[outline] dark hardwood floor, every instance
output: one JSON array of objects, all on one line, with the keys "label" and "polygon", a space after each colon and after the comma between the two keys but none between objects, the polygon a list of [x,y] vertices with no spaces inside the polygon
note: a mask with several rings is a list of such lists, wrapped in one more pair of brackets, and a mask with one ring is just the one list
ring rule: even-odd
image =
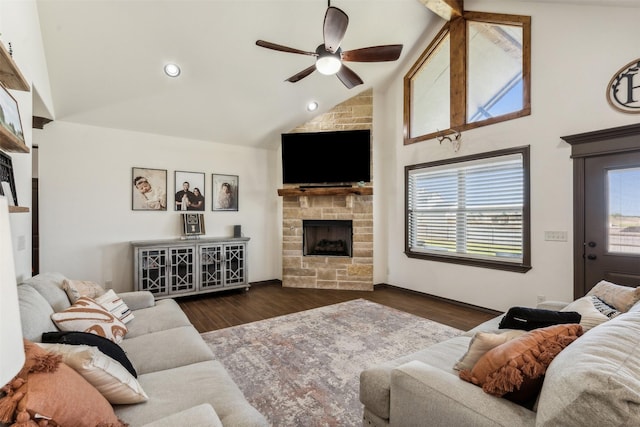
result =
[{"label": "dark hardwood floor", "polygon": [[282,287],[280,281],[269,281],[253,284],[249,291],[233,290],[177,299],[179,304],[199,332],[215,330],[346,301],[361,298],[420,316],[463,330],[468,330],[483,322],[496,316],[498,312],[474,307],[387,285],[378,285],[374,291],[357,291],[291,288]]}]

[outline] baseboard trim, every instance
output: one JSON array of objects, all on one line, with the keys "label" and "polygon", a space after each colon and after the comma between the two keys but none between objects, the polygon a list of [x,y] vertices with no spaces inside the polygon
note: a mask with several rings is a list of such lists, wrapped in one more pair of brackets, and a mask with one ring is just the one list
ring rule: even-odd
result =
[{"label": "baseboard trim", "polygon": [[252,282],[249,283],[251,287],[256,286],[277,285],[282,285],[282,280],[278,279],[269,279],[271,280],[267,280]]},{"label": "baseboard trim", "polygon": [[426,297],[459,306],[495,315],[499,315],[503,314],[503,312],[459,301],[427,293],[421,292],[392,285],[385,283],[382,283],[374,285],[374,290],[377,288],[391,288],[396,290],[421,296]]}]

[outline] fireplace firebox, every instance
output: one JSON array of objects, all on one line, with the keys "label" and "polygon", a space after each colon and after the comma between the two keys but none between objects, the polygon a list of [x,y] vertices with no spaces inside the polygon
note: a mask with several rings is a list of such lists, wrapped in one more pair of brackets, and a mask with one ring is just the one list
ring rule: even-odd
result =
[{"label": "fireplace firebox", "polygon": [[303,220],[303,256],[327,256],[352,257],[352,237],[353,233],[351,220]]}]

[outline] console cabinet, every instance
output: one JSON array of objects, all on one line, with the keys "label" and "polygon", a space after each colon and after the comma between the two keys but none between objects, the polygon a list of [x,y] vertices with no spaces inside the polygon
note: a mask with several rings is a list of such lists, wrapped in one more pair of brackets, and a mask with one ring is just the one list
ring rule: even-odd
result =
[{"label": "console cabinet", "polygon": [[249,238],[241,237],[239,238],[206,238],[195,240],[163,240],[130,242],[134,250],[134,287],[136,291],[144,290],[152,292],[156,299],[199,294],[237,288],[249,289],[247,269],[247,244]]}]

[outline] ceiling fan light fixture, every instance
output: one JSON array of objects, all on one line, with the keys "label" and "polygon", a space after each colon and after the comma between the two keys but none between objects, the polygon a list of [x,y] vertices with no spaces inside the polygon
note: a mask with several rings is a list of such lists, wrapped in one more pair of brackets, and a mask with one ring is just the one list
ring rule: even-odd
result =
[{"label": "ceiling fan light fixture", "polygon": [[342,64],[340,60],[332,56],[326,56],[324,57],[320,57],[316,62],[316,67],[318,71],[322,74],[327,75],[333,75],[337,73],[340,69]]},{"label": "ceiling fan light fixture", "polygon": [[176,64],[172,63],[169,63],[164,66],[164,71],[167,76],[172,77],[177,77],[180,75],[181,71],[180,67]]},{"label": "ceiling fan light fixture", "polygon": [[316,50],[318,57],[316,61],[316,68],[321,74],[328,75],[333,75],[337,73],[340,69],[342,65],[341,58],[341,51],[340,47],[334,54],[330,52],[325,49],[324,45],[320,45]]}]

